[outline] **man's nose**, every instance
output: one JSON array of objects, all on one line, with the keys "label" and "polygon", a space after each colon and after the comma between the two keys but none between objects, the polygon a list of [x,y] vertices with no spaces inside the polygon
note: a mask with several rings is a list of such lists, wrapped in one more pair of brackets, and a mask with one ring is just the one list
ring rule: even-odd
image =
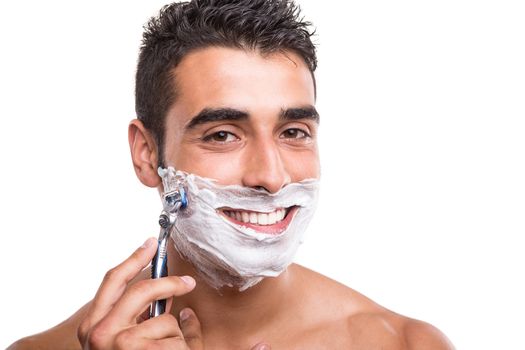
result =
[{"label": "man's nose", "polygon": [[274,140],[264,140],[251,144],[249,150],[246,154],[246,166],[243,175],[243,185],[247,187],[258,188],[263,188],[270,193],[275,193],[291,182],[291,178],[282,159],[280,150]]}]

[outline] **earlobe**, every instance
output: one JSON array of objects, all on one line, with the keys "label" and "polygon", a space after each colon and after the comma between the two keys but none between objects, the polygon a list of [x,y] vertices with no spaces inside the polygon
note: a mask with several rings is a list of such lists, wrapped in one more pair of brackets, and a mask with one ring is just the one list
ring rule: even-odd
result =
[{"label": "earlobe", "polygon": [[141,121],[137,119],[135,119],[130,122],[128,129],[128,138],[132,160],[135,172],[140,181],[145,185],[149,187],[156,187],[162,182],[157,172],[158,157],[157,146],[150,131],[146,129]]}]

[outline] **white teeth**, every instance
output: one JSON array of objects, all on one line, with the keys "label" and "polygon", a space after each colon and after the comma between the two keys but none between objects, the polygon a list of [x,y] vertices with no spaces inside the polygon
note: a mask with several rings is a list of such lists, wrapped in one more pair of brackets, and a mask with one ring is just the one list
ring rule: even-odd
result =
[{"label": "white teeth", "polygon": [[267,225],[268,223],[268,214],[264,213],[259,213],[257,214],[258,218],[258,224],[263,225]]},{"label": "white teeth", "polygon": [[223,213],[227,216],[241,222],[256,224],[261,225],[272,225],[284,219],[286,213],[286,209],[278,209],[270,213],[262,213],[252,212],[237,210],[224,210]]},{"label": "white teeth", "polygon": [[268,214],[268,224],[270,225],[274,224],[277,220],[277,216],[276,212],[273,212]]},{"label": "white teeth", "polygon": [[250,219],[249,217],[250,221],[248,222],[255,224],[257,224],[258,220],[257,219],[257,214],[254,212],[250,212]]}]

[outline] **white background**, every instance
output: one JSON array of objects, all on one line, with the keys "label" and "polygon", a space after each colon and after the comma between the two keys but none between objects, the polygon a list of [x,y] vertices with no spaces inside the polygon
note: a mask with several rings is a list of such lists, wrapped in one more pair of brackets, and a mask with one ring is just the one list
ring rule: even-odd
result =
[{"label": "white background", "polygon": [[[394,311],[432,323],[444,331],[459,349],[525,349],[523,315],[525,311],[524,258],[525,211],[525,12],[521,1],[406,1],[301,1],[305,16],[316,24],[320,66],[318,70],[318,105],[321,115],[322,196],[318,212],[296,261],[347,284]],[[2,267],[0,349],[22,336],[41,331],[63,320],[93,296],[105,271],[122,260],[148,237],[157,235],[156,221],[160,206],[156,191],[140,185],[131,166],[127,140],[127,123],[134,117],[133,80],[142,24],[164,3],[160,1],[32,1],[0,3],[0,206],[0,257]]]}]

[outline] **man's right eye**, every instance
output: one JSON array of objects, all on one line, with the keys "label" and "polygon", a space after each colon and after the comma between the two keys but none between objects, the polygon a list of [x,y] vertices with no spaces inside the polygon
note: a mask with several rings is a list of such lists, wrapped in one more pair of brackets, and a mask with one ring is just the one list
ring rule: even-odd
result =
[{"label": "man's right eye", "polygon": [[210,142],[225,143],[232,142],[238,140],[237,136],[229,132],[225,131],[218,131],[204,137],[201,139],[205,142]]}]

